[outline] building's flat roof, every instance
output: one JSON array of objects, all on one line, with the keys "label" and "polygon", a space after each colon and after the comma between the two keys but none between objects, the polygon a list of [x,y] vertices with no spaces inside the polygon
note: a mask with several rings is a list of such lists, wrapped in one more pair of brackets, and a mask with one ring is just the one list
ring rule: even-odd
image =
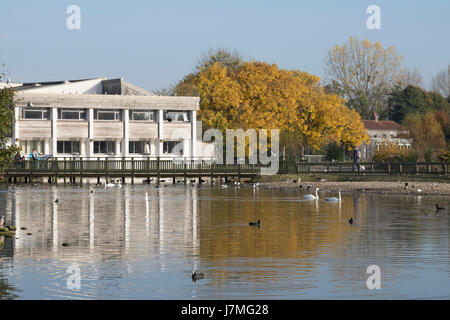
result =
[{"label": "building's flat roof", "polygon": [[138,109],[143,110],[147,109],[166,110],[199,110],[200,97],[161,96],[157,96],[152,93],[133,84],[125,81],[121,78],[112,79],[100,78],[92,78],[90,79],[85,79],[62,81],[30,82],[24,83],[20,86],[14,88],[16,94],[14,98],[17,106],[49,107],[66,108],[124,109]]},{"label": "building's flat roof", "polygon": [[19,91],[14,98],[17,106],[21,107],[30,106],[30,104],[34,107],[80,108],[111,109],[129,109],[152,110],[199,110],[200,97],[162,96],[142,96],[120,95],[94,94],[67,94],[45,93],[36,93],[24,91]]}]

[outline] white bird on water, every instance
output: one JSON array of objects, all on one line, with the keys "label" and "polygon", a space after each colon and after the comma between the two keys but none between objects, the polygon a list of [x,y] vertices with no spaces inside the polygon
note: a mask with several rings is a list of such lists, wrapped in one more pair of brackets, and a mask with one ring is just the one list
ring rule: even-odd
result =
[{"label": "white bird on water", "polygon": [[339,198],[331,197],[330,198],[326,198],[326,201],[331,202],[340,202],[341,200],[341,190],[339,190]]},{"label": "white bird on water", "polygon": [[319,199],[318,192],[319,188],[316,188],[315,193],[315,195],[311,194],[306,194],[304,197],[304,199],[309,200],[315,200]]},{"label": "white bird on water", "polygon": [[105,189],[109,187],[114,187],[117,185],[113,183],[112,182],[108,183],[106,182],[108,181],[105,181]]}]

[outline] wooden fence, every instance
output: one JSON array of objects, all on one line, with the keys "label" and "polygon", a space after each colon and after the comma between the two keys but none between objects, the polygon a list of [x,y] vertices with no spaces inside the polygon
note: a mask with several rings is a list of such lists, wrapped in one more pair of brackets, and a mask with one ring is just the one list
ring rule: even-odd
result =
[{"label": "wooden fence", "polygon": [[[218,164],[211,160],[187,159],[178,160],[144,159],[126,159],[122,158],[104,159],[79,159],[75,158],[57,159],[53,158],[48,160],[32,161],[14,161],[6,172],[7,175],[11,175],[24,173],[65,175],[66,174],[99,175],[123,174],[124,176],[135,174],[197,174],[201,175],[210,174],[227,174],[234,175],[245,174],[255,175],[259,173],[262,167],[269,167],[258,164]],[[316,173],[350,174],[354,173],[375,174],[448,174],[450,163],[438,162],[405,162],[393,163],[365,162],[361,164],[359,173],[354,167],[352,162],[320,162],[314,163],[297,161],[298,160],[279,160],[278,165],[278,173],[283,174]]]}]

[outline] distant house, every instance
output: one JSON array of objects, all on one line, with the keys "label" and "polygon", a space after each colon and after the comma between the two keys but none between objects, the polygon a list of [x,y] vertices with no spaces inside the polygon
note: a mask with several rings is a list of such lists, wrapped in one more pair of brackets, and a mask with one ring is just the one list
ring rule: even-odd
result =
[{"label": "distant house", "polygon": [[370,144],[363,143],[359,148],[361,152],[362,156],[362,160],[370,161],[380,146],[386,143],[393,143],[403,148],[411,148],[411,139],[399,138],[402,134],[406,134],[407,132],[402,126],[397,123],[393,121],[382,121],[378,120],[378,116],[374,114],[375,120],[364,120],[362,121],[367,131],[367,133],[370,139]]}]

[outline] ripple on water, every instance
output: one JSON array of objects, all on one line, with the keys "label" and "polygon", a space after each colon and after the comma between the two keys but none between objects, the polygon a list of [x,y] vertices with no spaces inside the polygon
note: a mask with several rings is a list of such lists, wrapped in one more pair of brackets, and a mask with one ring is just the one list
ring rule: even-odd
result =
[{"label": "ripple on water", "polygon": [[[1,212],[9,222],[28,230],[17,230],[17,239],[7,240],[0,254],[0,281],[6,281],[20,298],[66,299],[152,299],[329,298],[395,298],[448,297],[450,284],[449,214],[433,212],[436,201],[449,208],[449,199],[442,197],[426,197],[366,195],[344,195],[342,203],[331,204],[324,201],[303,201],[303,193],[298,190],[253,190],[249,188],[195,188],[179,185],[160,188],[144,185],[127,185],[122,188],[110,188],[36,185],[32,187],[18,185],[6,190],[0,190]],[[379,265],[382,271],[383,289],[375,293],[365,287],[367,265]],[[81,273],[81,290],[72,290],[67,287],[69,266],[79,266]],[[194,268],[206,274],[205,278],[193,284],[190,276]],[[262,220],[261,228],[248,226],[248,221]],[[349,217],[354,217],[354,225],[348,225]],[[70,247],[63,247],[62,242],[70,242]],[[145,202],[145,192],[150,198]]]}]

